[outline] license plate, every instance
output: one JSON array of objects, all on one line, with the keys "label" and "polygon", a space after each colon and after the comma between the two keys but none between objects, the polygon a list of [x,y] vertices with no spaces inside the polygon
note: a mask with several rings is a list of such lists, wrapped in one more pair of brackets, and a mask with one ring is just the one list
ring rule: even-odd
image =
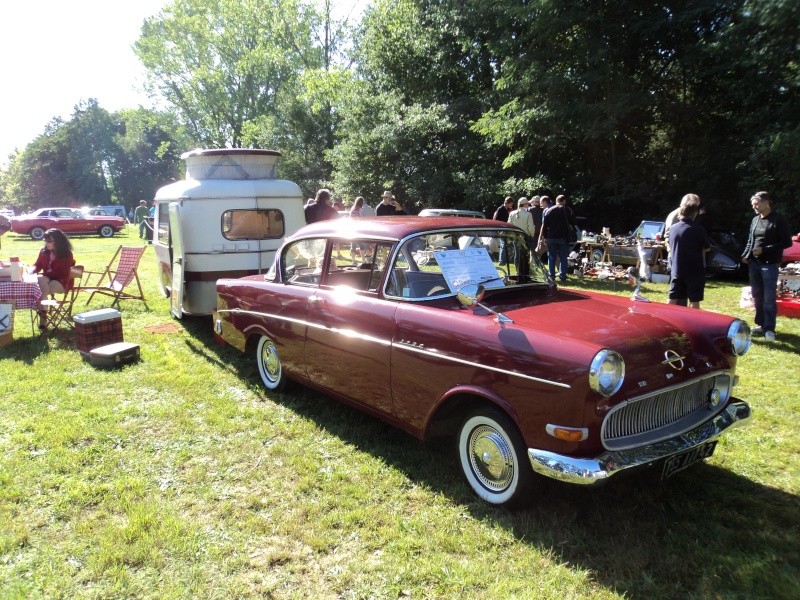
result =
[{"label": "license plate", "polygon": [[669,457],[665,460],[662,475],[663,480],[685,469],[695,463],[712,456],[717,443],[717,441],[710,441],[688,450]]}]

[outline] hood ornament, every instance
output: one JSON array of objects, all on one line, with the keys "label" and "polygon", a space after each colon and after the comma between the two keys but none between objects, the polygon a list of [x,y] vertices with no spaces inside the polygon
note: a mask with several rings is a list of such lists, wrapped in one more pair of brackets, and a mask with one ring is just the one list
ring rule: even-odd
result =
[{"label": "hood ornament", "polygon": [[635,286],[632,296],[632,300],[636,302],[644,302],[648,303],[652,301],[641,295],[640,290],[642,282],[642,278],[634,267],[629,267],[626,272],[627,278],[629,285]]}]

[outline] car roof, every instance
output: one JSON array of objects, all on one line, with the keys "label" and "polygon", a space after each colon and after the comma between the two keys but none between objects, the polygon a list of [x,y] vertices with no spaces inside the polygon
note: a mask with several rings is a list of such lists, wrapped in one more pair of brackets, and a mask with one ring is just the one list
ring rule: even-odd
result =
[{"label": "car roof", "polygon": [[349,219],[335,219],[320,221],[302,228],[293,235],[291,239],[302,237],[346,237],[402,239],[410,235],[427,231],[462,228],[469,229],[479,229],[496,228],[517,229],[513,226],[500,221],[488,220],[481,221],[470,217],[430,217],[408,216],[389,216],[387,217],[364,217]]},{"label": "car roof", "polygon": [[421,216],[453,216],[466,215],[485,218],[485,215],[481,212],[476,210],[462,209],[424,209],[418,214]]}]

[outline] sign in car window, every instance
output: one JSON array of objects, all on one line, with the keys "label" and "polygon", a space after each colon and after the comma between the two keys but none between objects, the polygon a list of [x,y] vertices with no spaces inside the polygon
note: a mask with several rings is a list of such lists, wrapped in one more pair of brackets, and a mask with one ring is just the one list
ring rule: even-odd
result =
[{"label": "sign in car window", "polygon": [[485,288],[493,288],[504,287],[504,283],[497,270],[486,248],[468,248],[461,250],[434,251],[434,256],[451,291],[456,292],[465,285],[472,284],[483,284]]}]

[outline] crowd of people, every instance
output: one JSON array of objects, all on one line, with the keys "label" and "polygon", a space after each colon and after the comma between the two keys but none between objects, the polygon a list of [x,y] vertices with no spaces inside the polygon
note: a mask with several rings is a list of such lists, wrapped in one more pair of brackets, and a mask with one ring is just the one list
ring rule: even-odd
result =
[{"label": "crowd of people", "polygon": [[349,211],[341,201],[333,200],[330,190],[322,188],[317,191],[315,198],[309,198],[304,207],[305,218],[307,224],[342,217],[343,213],[352,218],[375,216],[398,216],[407,214],[400,203],[390,190],[384,191],[381,197],[381,202],[374,208],[367,202],[363,196],[358,196]]},{"label": "crowd of people", "polygon": [[[550,277],[555,280],[557,266],[559,280],[564,283],[567,279],[568,267],[568,259],[571,247],[576,241],[575,227],[576,223],[574,212],[567,204],[566,195],[557,195],[554,205],[549,196],[534,195],[529,199],[523,196],[518,199],[515,210],[513,197],[505,197],[503,204],[494,212],[493,219],[508,222],[522,229],[528,237],[529,245],[541,260],[547,260]],[[517,253],[514,259],[518,272],[525,268],[527,259],[524,253]],[[504,248],[501,252],[501,263],[505,257]]]},{"label": "crowd of people", "polygon": [[[777,285],[784,250],[792,245],[791,233],[787,220],[774,209],[772,199],[766,191],[759,191],[751,197],[750,203],[755,215],[751,222],[741,262],[747,266],[755,313],[753,333],[771,341],[776,339]],[[569,252],[575,241],[576,220],[564,194],[557,196],[554,204],[547,195],[530,197],[521,196],[516,202],[508,195],[493,214],[493,219],[515,225],[527,235],[529,248],[542,260],[546,257],[550,278],[556,280],[556,267],[561,283],[567,280]],[[685,195],[677,208],[667,216],[664,233],[670,268],[668,303],[699,309],[704,298],[705,280],[705,254],[712,247],[707,231],[696,220],[703,212],[700,196],[691,193]],[[53,228],[45,231],[43,246],[30,273],[39,273],[38,282],[44,299],[68,291],[71,282],[70,271],[75,262],[70,241],[61,230]],[[322,188],[304,206],[306,223],[338,218],[344,213],[353,218],[376,216],[396,216],[408,214],[390,190],[383,191],[380,203],[374,208],[360,195],[348,210],[339,202],[333,200],[330,190]],[[503,246],[498,249],[500,263],[513,261],[519,273],[529,270],[529,251]],[[135,224],[139,226],[140,237],[147,238],[147,218],[152,217],[155,206],[148,208],[146,200],[141,200],[134,214]],[[40,328],[45,329],[47,314],[40,310]]]}]

